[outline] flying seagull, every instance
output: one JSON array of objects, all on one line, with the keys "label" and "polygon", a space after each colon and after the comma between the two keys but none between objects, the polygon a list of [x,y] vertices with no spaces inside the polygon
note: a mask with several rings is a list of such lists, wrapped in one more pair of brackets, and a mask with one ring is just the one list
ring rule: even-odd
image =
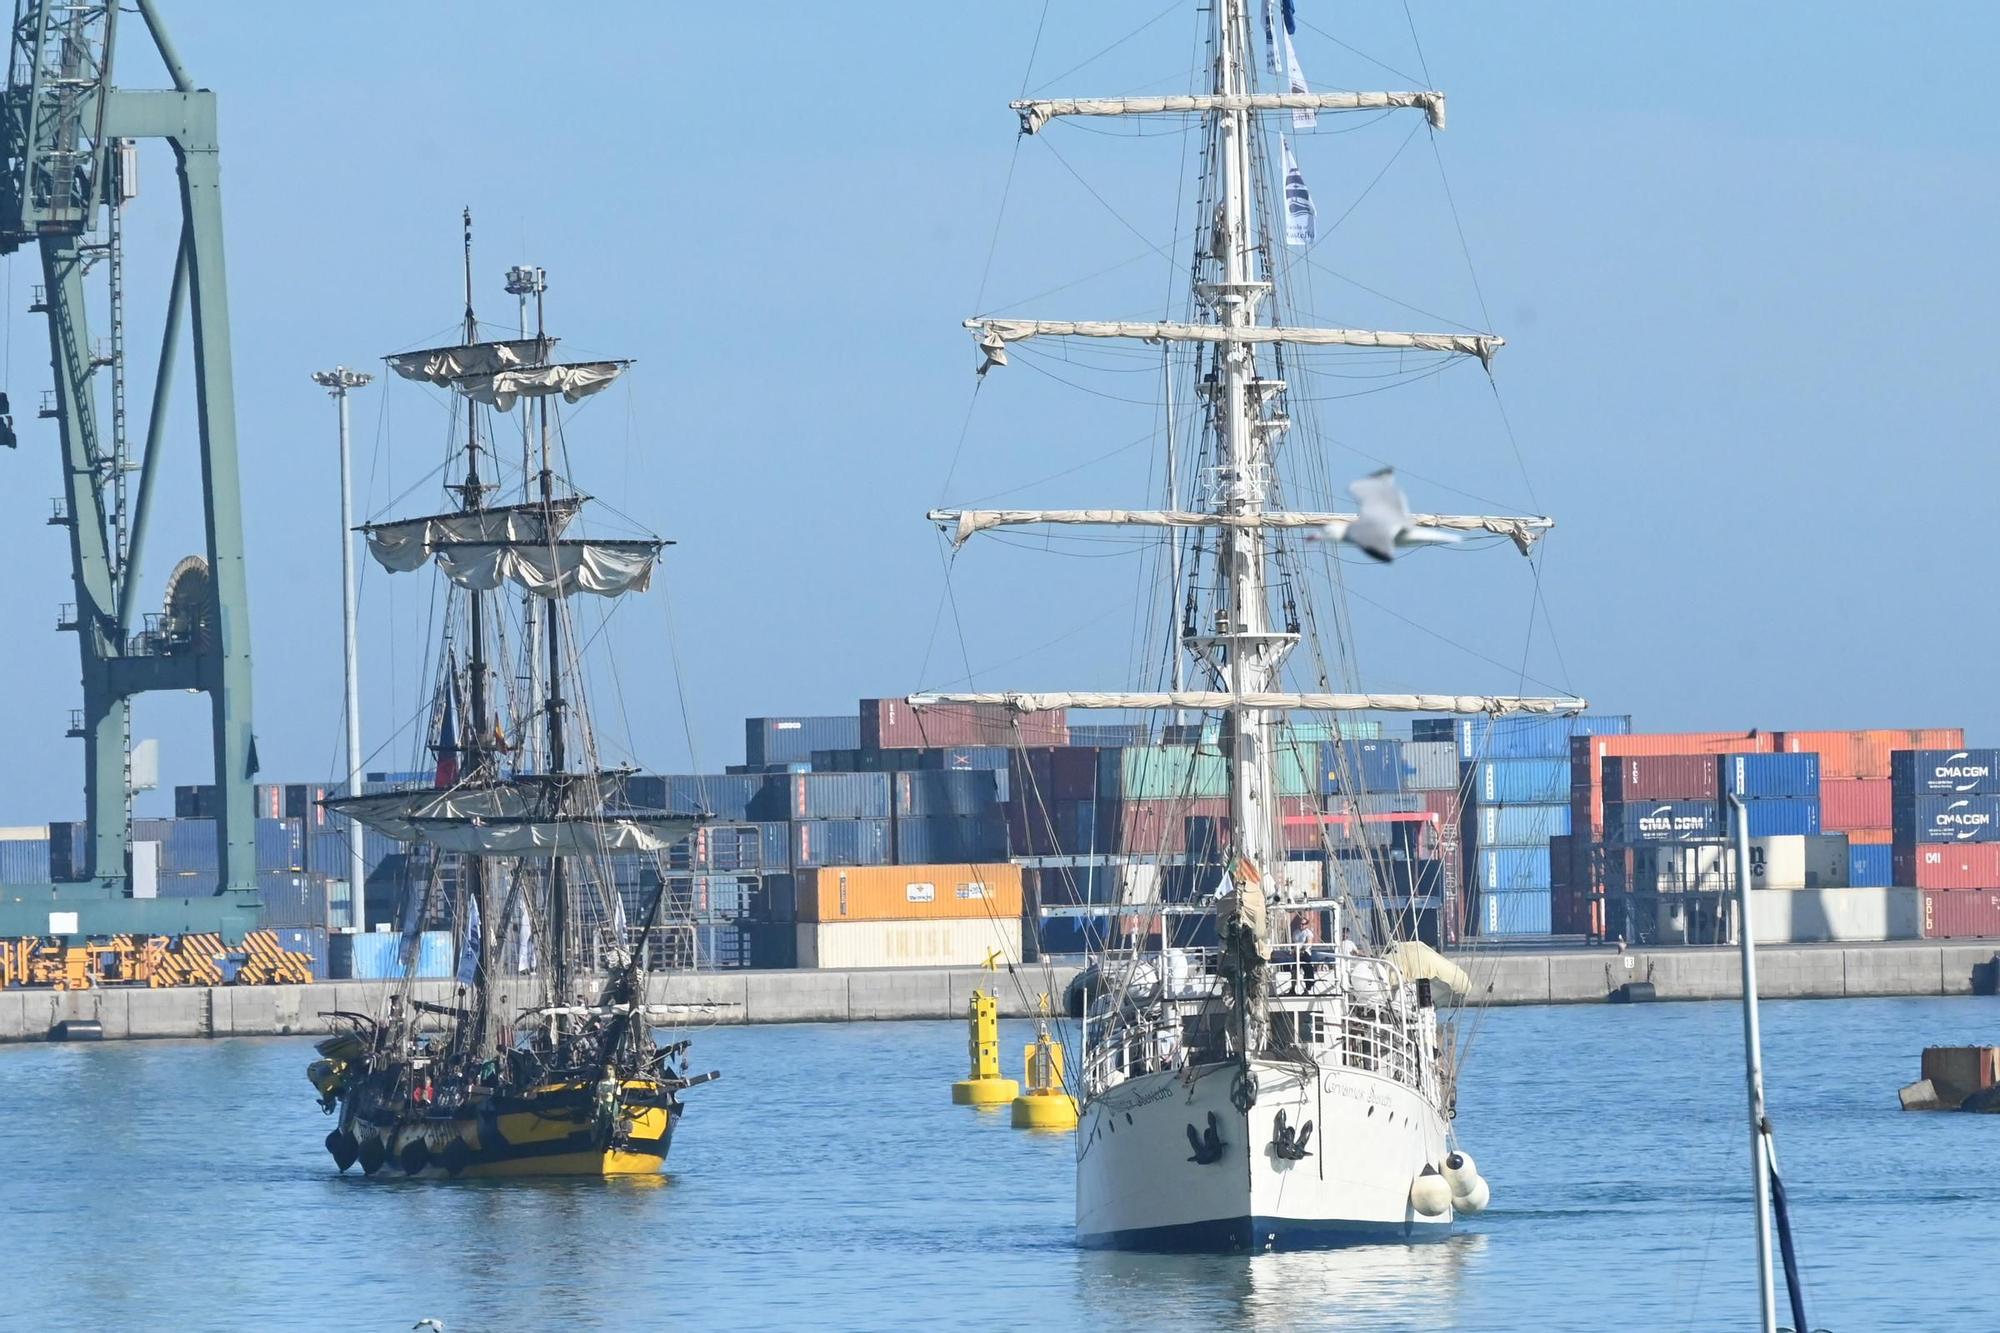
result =
[{"label": "flying seagull", "polygon": [[1420,545],[1453,543],[1462,540],[1461,533],[1417,525],[1413,522],[1405,494],[1395,481],[1393,468],[1384,468],[1351,484],[1348,491],[1358,504],[1355,519],[1331,522],[1308,538],[1353,544],[1379,562],[1391,562],[1402,548]]}]

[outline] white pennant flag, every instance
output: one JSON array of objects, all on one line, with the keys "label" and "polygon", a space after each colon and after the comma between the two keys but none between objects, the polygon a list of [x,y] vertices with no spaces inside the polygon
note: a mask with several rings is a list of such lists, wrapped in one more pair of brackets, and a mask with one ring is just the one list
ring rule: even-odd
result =
[{"label": "white pennant flag", "polygon": [[[1308,85],[1298,62],[1290,34],[1286,33],[1283,38],[1285,57],[1288,74],[1288,87],[1290,92],[1296,94],[1309,94]],[[1311,129],[1317,126],[1317,110],[1310,108],[1293,108],[1292,121],[1294,129]]]},{"label": "white pennant flag", "polygon": [[481,921],[477,898],[468,894],[464,936],[456,978],[457,985],[470,986],[478,974],[481,958]]},{"label": "white pennant flag", "polygon": [[1263,0],[1262,11],[1262,21],[1266,45],[1268,70],[1274,76],[1283,74],[1276,37],[1278,27],[1273,15],[1279,0]]},{"label": "white pennant flag", "polygon": [[1316,209],[1287,139],[1280,134],[1281,157],[1284,175],[1284,194],[1286,210],[1286,245],[1293,247],[1311,246],[1316,238]]}]

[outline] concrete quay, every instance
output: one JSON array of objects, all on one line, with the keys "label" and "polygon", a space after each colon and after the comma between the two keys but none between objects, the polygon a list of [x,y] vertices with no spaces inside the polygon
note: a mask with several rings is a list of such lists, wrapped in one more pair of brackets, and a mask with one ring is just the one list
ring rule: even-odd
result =
[{"label": "concrete quay", "polygon": [[[995,991],[1004,1017],[1031,1017],[1040,993],[1049,989],[1057,1002],[1078,969],[1073,965],[1054,964],[1051,978],[1035,963],[1010,974],[973,969],[774,971],[733,970],[676,974],[655,979],[651,1000],[678,1009],[673,1019],[686,1025],[962,1018],[975,987]],[[65,1020],[96,1020],[107,1039],[309,1035],[326,1033],[333,1010],[374,1013],[389,982],[355,981],[293,986],[151,989],[115,988],[68,992],[20,989],[0,991],[0,1041],[41,1041]],[[1741,995],[1740,965],[1736,949],[1676,947],[1619,954],[1607,948],[1462,954],[1457,959],[1473,977],[1480,1002],[1505,1005],[1603,1003],[1626,982],[1650,982],[1662,1001],[1734,999]],[[1759,949],[1760,994],[1769,999],[1973,994],[1973,969],[1996,958],[2000,942],[1904,943],[1769,946]],[[414,986],[416,998],[448,1003],[453,987],[449,981],[424,981]],[[533,1002],[527,990],[497,996],[502,1013]]]}]

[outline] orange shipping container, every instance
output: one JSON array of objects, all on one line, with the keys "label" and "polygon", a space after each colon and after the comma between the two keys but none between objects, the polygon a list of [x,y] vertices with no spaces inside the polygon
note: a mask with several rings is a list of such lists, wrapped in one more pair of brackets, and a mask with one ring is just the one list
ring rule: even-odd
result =
[{"label": "orange shipping container", "polygon": [[1778,733],[1780,751],[1788,753],[1816,753],[1821,756],[1821,780],[1889,779],[1892,751],[1930,749],[1955,750],[1965,746],[1963,728],[1931,728],[1927,729],[1887,729],[1844,731],[1799,731]]},{"label": "orange shipping container", "polygon": [[829,867],[796,871],[797,919],[804,922],[978,919],[1020,920],[1023,907],[1021,868],[1008,863],[913,865],[869,867]]},{"label": "orange shipping container", "polygon": [[1893,830],[1889,828],[1846,829],[1845,831],[1850,845],[1893,845]]}]

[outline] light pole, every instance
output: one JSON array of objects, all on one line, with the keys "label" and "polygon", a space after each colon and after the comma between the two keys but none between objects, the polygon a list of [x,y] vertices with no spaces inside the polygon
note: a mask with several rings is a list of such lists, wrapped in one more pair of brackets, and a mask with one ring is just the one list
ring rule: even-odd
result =
[{"label": "light pole", "polygon": [[[353,528],[348,399],[349,391],[369,384],[374,376],[338,366],[332,371],[313,373],[314,382],[326,388],[338,404],[346,718],[347,796],[361,796],[363,784],[356,629],[357,599],[353,547]],[[350,912],[348,923],[357,933],[366,929],[365,894],[366,870],[361,829],[351,826],[349,856]],[[327,910],[331,927],[331,901]]]}]

